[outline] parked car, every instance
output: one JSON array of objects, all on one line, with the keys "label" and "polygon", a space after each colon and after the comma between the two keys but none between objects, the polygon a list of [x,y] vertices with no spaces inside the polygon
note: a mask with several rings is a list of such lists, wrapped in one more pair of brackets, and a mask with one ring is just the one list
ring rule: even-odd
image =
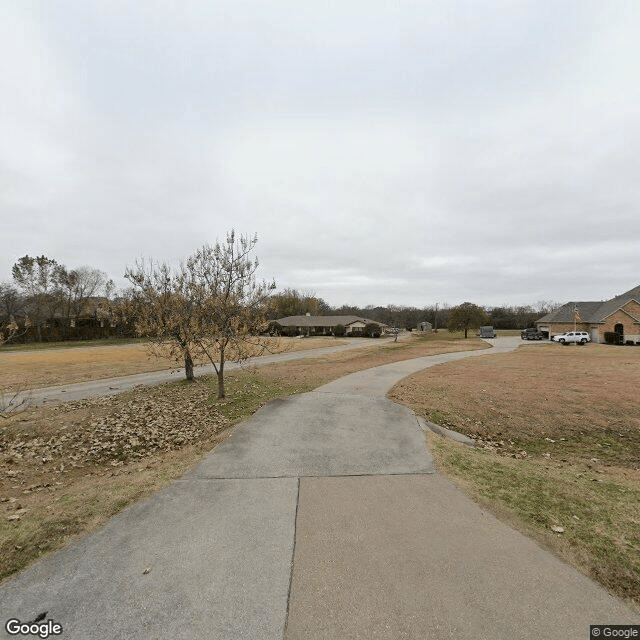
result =
[{"label": "parked car", "polygon": [[553,341],[563,344],[575,343],[584,345],[591,340],[589,333],[584,331],[571,331],[559,334],[553,337]]},{"label": "parked car", "polygon": [[481,326],[479,329],[479,334],[478,334],[480,338],[495,338],[496,336],[493,326]]},{"label": "parked car", "polygon": [[521,333],[521,339],[526,340],[541,340],[545,338],[545,334],[544,334],[536,328],[526,328]]}]

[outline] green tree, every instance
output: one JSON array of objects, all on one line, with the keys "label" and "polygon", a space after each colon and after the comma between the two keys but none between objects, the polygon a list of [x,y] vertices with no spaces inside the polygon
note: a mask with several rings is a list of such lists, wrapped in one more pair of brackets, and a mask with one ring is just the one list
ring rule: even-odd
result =
[{"label": "green tree", "polygon": [[308,313],[313,316],[324,314],[331,310],[323,299],[318,297],[313,291],[308,290],[304,291],[300,291],[290,288],[286,288],[281,292],[273,295],[270,313],[272,319],[276,319],[290,316],[303,315]]},{"label": "green tree", "polygon": [[451,309],[448,322],[448,328],[450,332],[459,331],[464,330],[465,338],[468,338],[468,329],[477,329],[484,324],[488,323],[489,319],[483,308],[469,302],[465,302],[460,305]]},{"label": "green tree", "polygon": [[38,341],[42,341],[42,328],[46,321],[52,319],[61,304],[60,285],[60,279],[63,268],[58,262],[43,255],[35,258],[25,255],[16,262],[12,268],[13,279],[23,291],[28,300],[28,307],[29,319],[35,326]]}]

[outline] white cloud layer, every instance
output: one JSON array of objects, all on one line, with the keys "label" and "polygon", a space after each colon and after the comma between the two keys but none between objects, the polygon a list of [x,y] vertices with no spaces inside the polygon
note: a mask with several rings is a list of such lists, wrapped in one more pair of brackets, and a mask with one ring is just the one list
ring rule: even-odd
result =
[{"label": "white cloud layer", "polygon": [[640,65],[640,4],[625,2],[417,2],[169,1],[27,0],[0,8],[0,280],[9,279],[11,266],[22,254],[46,254],[72,266],[87,264],[103,269],[120,282],[124,269],[140,256],[176,261],[231,229],[259,235],[257,250],[265,276],[281,285],[314,290],[330,303],[431,305],[436,302],[493,304],[608,298],[639,283],[640,125],[638,69]]}]

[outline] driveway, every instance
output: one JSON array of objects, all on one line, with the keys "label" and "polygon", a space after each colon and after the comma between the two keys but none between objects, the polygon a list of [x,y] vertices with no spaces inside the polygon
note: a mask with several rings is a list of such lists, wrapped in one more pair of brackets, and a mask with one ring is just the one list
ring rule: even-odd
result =
[{"label": "driveway", "polygon": [[498,339],[491,350],[446,354],[386,365],[350,375],[311,392],[270,403],[244,423],[193,470],[151,498],[127,508],[98,531],[40,561],[0,587],[3,616],[29,621],[42,612],[63,626],[63,638],[129,638],[311,640],[383,639],[493,639],[589,638],[589,623],[640,623],[640,617],[594,583],[476,505],[434,470],[419,424],[409,410],[384,397],[391,385],[413,371],[467,357],[487,357],[514,349],[521,341]]}]

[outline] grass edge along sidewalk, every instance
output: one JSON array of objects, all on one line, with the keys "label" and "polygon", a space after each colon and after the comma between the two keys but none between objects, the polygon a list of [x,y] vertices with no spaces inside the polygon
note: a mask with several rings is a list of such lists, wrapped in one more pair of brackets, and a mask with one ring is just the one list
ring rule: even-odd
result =
[{"label": "grass edge along sidewalk", "polygon": [[139,388],[116,396],[90,399],[31,409],[0,421],[0,578],[6,578],[43,555],[58,549],[74,537],[86,534],[131,503],[147,496],[182,475],[229,434],[231,428],[271,399],[308,391],[351,372],[386,363],[445,352],[487,348],[487,343],[474,339],[464,340],[457,334],[440,333],[395,343],[372,343],[372,347],[228,373],[229,395],[222,403],[215,399],[215,379],[203,376],[193,384],[181,381],[148,388]]},{"label": "grass edge along sidewalk", "polygon": [[484,507],[525,533],[640,611],[640,414],[635,391],[640,380],[640,354],[617,346],[591,345],[579,351],[551,345],[478,359],[474,358],[422,371],[400,381],[388,395],[395,401],[404,403],[426,419],[475,438],[477,445],[474,449],[429,433],[427,439],[438,470]]}]

